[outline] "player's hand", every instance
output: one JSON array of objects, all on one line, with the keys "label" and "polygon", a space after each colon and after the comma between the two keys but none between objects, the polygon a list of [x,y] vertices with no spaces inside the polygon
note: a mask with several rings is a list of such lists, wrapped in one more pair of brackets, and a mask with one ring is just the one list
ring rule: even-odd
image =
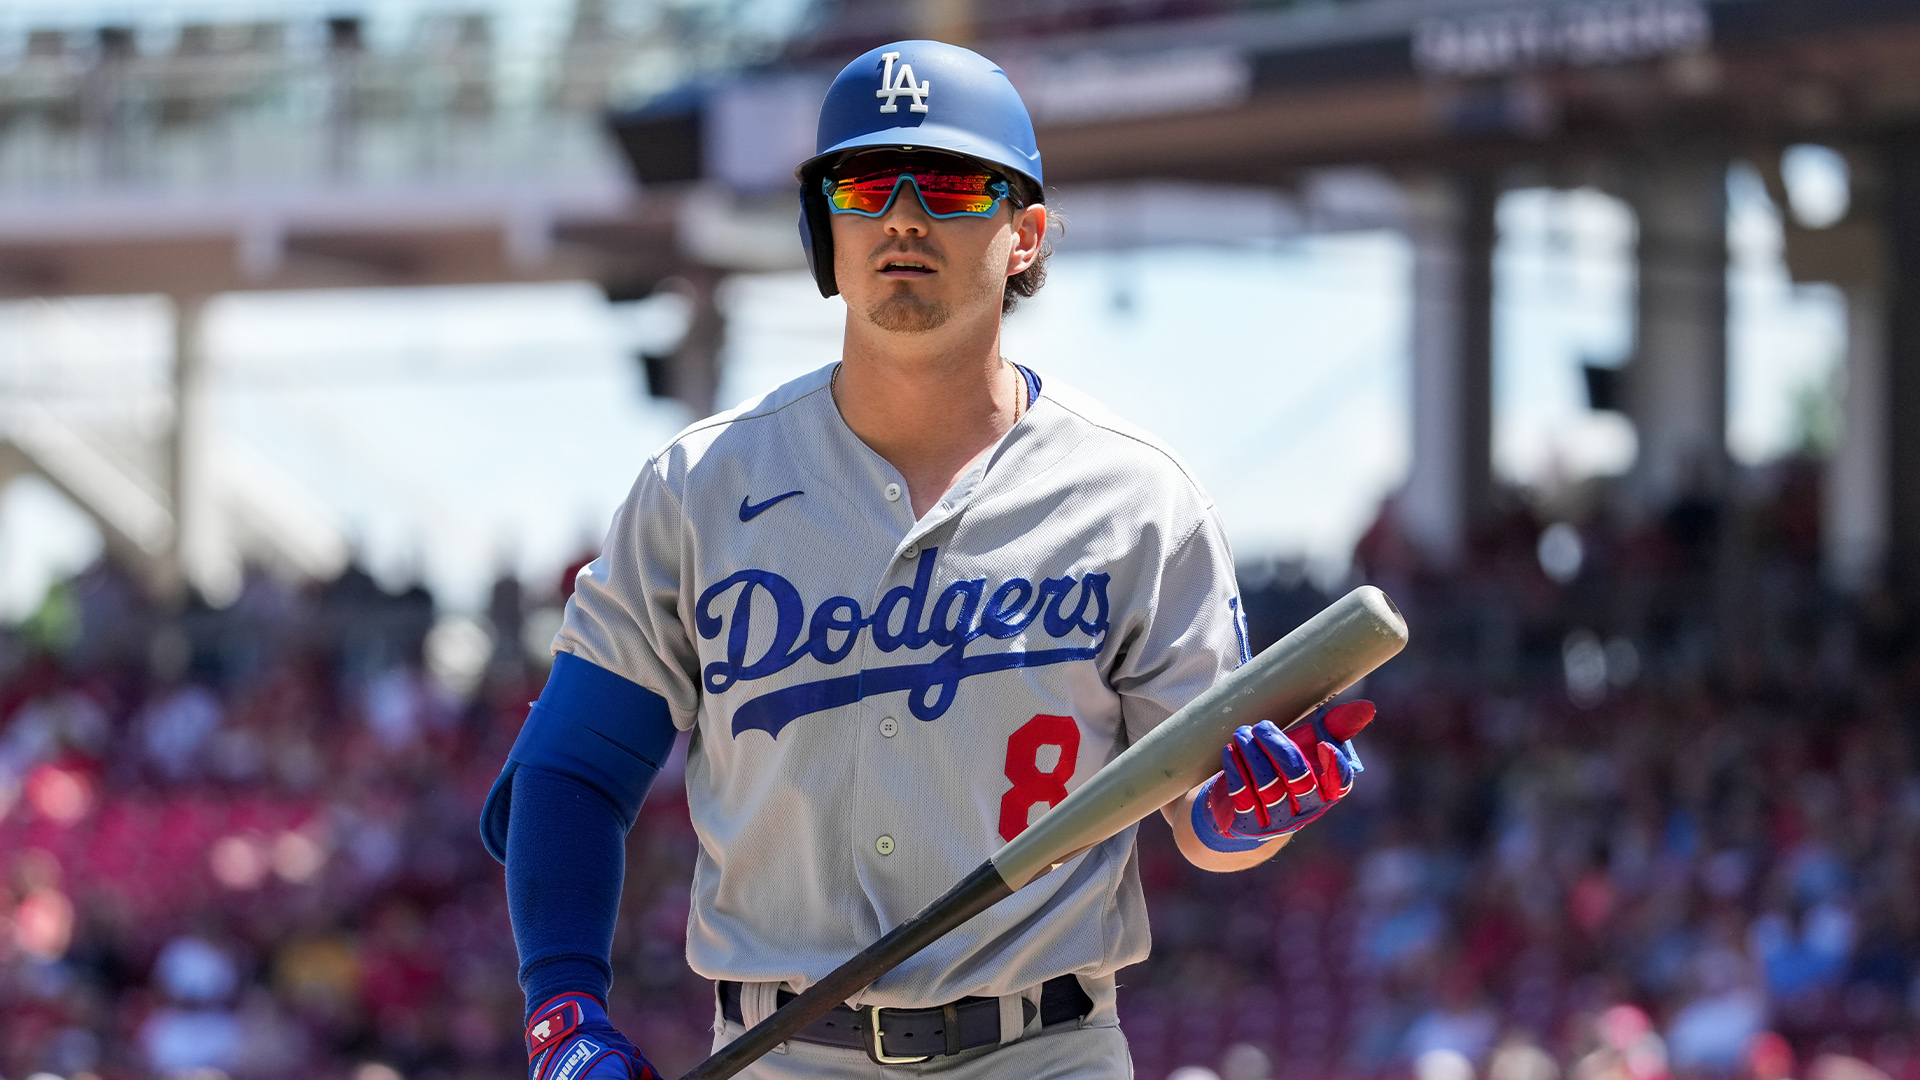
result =
[{"label": "player's hand", "polygon": [[1289,834],[1319,817],[1351,790],[1357,773],[1364,769],[1350,738],[1372,720],[1375,710],[1372,702],[1358,701],[1333,707],[1312,721],[1285,732],[1269,721],[1238,728],[1222,752],[1223,770],[1208,781],[1194,805],[1193,823],[1197,837],[1210,848],[1226,851],[1246,850],[1265,841]]},{"label": "player's hand", "polygon": [[531,1080],[660,1080],[658,1072],[633,1044],[611,1026],[603,1005],[587,994],[574,993],[557,996],[535,1010],[526,1030]]}]

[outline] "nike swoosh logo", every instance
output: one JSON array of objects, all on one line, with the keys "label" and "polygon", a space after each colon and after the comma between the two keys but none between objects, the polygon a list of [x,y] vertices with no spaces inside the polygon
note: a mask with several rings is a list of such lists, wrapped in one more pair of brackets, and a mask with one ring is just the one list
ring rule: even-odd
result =
[{"label": "nike swoosh logo", "polygon": [[757,504],[752,504],[747,497],[743,497],[739,512],[739,519],[743,522],[748,522],[773,506],[787,499],[803,494],[803,490],[795,490],[771,498]]}]

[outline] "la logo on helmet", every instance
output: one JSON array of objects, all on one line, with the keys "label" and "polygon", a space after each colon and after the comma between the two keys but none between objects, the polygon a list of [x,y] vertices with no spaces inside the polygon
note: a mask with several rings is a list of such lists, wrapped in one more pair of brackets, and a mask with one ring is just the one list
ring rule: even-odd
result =
[{"label": "la logo on helmet", "polygon": [[896,97],[903,94],[912,97],[910,112],[927,113],[929,108],[922,99],[930,95],[931,86],[930,81],[916,83],[911,65],[907,63],[899,64],[896,77],[895,61],[902,55],[896,51],[883,54],[884,68],[881,88],[876,91],[876,98],[885,98],[886,102],[878,108],[880,113],[889,114],[898,112]]}]

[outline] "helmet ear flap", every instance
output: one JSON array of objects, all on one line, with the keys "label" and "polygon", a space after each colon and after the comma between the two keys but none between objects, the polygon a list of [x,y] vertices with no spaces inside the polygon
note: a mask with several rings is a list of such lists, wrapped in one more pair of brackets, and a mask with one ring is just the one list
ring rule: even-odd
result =
[{"label": "helmet ear flap", "polygon": [[807,258],[809,269],[823,298],[829,298],[838,294],[834,270],[833,242],[829,215],[823,199],[808,192],[806,186],[809,180],[803,179],[800,199],[801,211],[799,223],[801,242]]}]

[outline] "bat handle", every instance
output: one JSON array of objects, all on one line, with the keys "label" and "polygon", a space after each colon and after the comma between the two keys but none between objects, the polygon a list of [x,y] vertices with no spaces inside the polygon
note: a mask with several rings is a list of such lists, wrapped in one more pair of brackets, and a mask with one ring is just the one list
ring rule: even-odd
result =
[{"label": "bat handle", "polygon": [[1013,892],[990,860],[976,869],[943,896],[779,1008],[774,1013],[686,1073],[680,1080],[725,1080],[857,994],[908,957]]}]

